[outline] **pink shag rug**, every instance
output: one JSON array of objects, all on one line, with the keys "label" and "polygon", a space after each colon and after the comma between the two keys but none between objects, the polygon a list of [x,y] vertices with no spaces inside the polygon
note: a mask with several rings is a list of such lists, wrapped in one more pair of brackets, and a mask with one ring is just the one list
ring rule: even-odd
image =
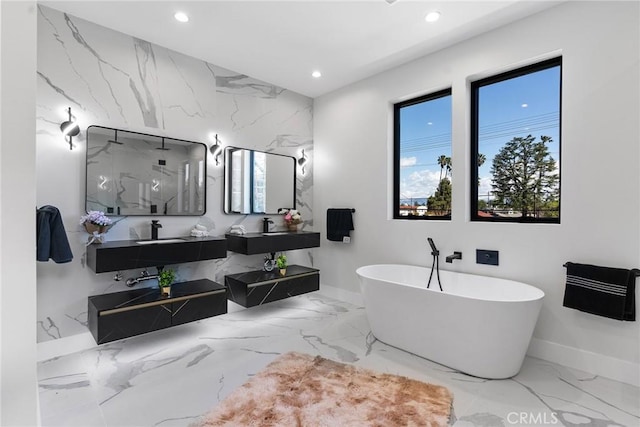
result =
[{"label": "pink shag rug", "polygon": [[305,354],[290,352],[279,357],[247,382],[233,392],[200,421],[194,423],[191,427],[218,426],[264,426],[341,427],[378,426],[382,427],[403,426],[448,426],[452,403],[452,395],[447,388],[395,375],[380,373]]}]

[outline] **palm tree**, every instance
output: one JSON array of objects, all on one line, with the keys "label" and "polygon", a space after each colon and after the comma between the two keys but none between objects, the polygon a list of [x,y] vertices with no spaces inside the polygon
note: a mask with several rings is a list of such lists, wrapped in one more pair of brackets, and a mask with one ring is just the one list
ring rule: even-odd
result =
[{"label": "palm tree", "polygon": [[444,155],[440,155],[437,160],[438,163],[441,168],[439,180],[440,182],[442,179],[442,174],[443,170],[447,164],[447,161],[448,157]]},{"label": "palm tree", "polygon": [[446,169],[445,174],[445,179],[446,179],[448,174],[451,173],[452,169],[452,162],[450,157],[446,157],[445,160],[445,165]]},{"label": "palm tree", "polygon": [[478,153],[477,162],[478,168],[482,166],[486,161],[486,157],[484,154],[480,153]]}]

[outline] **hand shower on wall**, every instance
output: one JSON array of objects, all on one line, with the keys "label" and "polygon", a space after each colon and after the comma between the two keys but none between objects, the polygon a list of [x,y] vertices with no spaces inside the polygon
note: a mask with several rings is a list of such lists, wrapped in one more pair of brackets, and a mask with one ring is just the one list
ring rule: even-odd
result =
[{"label": "hand shower on wall", "polygon": [[431,255],[433,256],[433,260],[432,267],[427,286],[428,289],[433,276],[434,268],[435,268],[437,276],[438,284],[441,291],[443,291],[441,284],[439,273],[439,251],[436,247],[434,242],[433,242],[432,238],[428,237],[427,240],[432,250]]}]

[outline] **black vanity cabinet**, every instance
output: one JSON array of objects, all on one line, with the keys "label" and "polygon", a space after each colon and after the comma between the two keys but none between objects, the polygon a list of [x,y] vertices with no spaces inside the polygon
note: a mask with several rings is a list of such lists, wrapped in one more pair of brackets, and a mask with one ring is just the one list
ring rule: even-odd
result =
[{"label": "black vanity cabinet", "polygon": [[318,247],[320,246],[320,232],[315,232],[300,231],[298,232],[281,232],[259,233],[249,233],[242,235],[226,234],[227,244],[228,250],[234,252],[248,255],[261,254],[284,251]]},{"label": "black vanity cabinet", "polygon": [[319,290],[319,270],[296,265],[287,266],[286,273],[283,277],[277,269],[271,272],[259,270],[229,275],[225,276],[225,281],[228,291],[228,298],[232,301],[245,307],[251,307],[302,294]]},{"label": "black vanity cabinet", "polygon": [[106,242],[102,244],[94,244],[87,246],[87,265],[96,273],[178,264],[189,262],[208,260],[227,257],[227,240],[222,237],[183,237],[174,239],[161,239],[157,241],[141,240],[116,241]]},{"label": "black vanity cabinet", "polygon": [[88,318],[89,328],[97,343],[100,344],[157,330],[214,316],[227,313],[227,292],[224,286],[207,279],[201,279],[187,282],[172,284],[170,297],[162,297],[159,288],[144,288],[88,297]]}]

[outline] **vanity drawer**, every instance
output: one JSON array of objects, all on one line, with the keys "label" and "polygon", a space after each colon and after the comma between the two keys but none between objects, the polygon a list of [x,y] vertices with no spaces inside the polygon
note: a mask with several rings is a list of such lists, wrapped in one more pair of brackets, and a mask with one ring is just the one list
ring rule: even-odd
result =
[{"label": "vanity drawer", "polygon": [[227,313],[227,292],[224,286],[207,279],[172,284],[171,296],[167,298],[162,296],[158,288],[144,288],[93,296],[88,298],[88,320],[89,328],[97,343],[100,344],[198,320]]},{"label": "vanity drawer", "polygon": [[282,276],[276,271],[272,272],[254,271],[224,276],[228,292],[228,298],[232,301],[245,307],[251,307],[314,291],[319,290],[319,270],[300,266],[293,265],[288,267],[286,275]]}]

